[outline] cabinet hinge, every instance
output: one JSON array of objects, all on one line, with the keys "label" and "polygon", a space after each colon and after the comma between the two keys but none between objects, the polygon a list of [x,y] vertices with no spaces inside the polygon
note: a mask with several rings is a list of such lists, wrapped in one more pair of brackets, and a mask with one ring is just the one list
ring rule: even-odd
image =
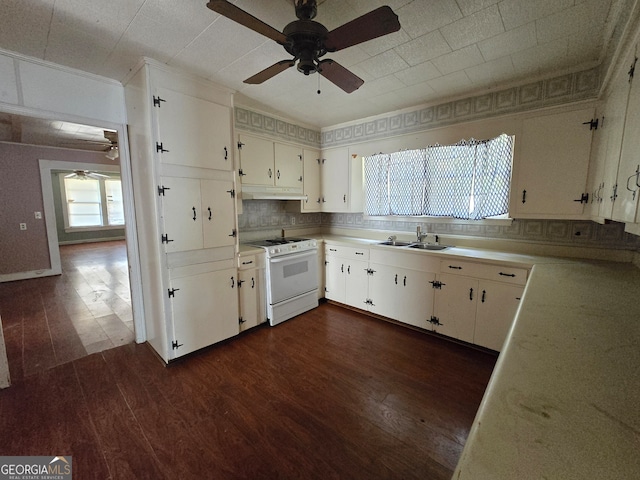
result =
[{"label": "cabinet hinge", "polygon": [[231,234],[227,235],[235,238],[237,235],[237,230],[235,229],[233,229]]},{"label": "cabinet hinge", "polygon": [[580,199],[576,199],[573,201],[583,204],[588,204],[589,198],[589,194],[587,193],[582,193]]},{"label": "cabinet hinge", "polygon": [[242,148],[245,144],[239,141],[237,143],[237,148],[241,150]]},{"label": "cabinet hinge", "polygon": [[636,64],[638,59],[637,57],[634,57],[634,60],[628,72],[629,78],[629,83],[631,83],[633,79],[635,71]]},{"label": "cabinet hinge", "polygon": [[592,119],[586,122],[583,122],[583,125],[589,125],[590,130],[598,130],[599,120],[597,117],[596,119]]},{"label": "cabinet hinge", "polygon": [[365,269],[366,273],[369,275],[373,275],[376,271],[370,268],[366,268],[368,269]]},{"label": "cabinet hinge", "polygon": [[229,193],[232,198],[235,198],[235,189],[230,189],[232,190],[228,190],[227,193]]},{"label": "cabinet hinge", "polygon": [[166,153],[170,151],[168,150],[163,148],[163,144],[161,141],[160,143],[156,142],[156,149],[157,153]]},{"label": "cabinet hinge", "polygon": [[431,316],[427,321],[432,324],[434,325],[438,325],[439,326],[444,324],[440,323],[439,318],[434,316]]},{"label": "cabinet hinge", "polygon": [[177,349],[182,346],[183,346],[183,344],[179,344],[177,340],[173,341],[171,345],[172,345],[172,349],[176,350]]},{"label": "cabinet hinge", "polygon": [[240,177],[245,176],[246,176],[246,175],[241,168],[240,170],[239,168],[238,174]]},{"label": "cabinet hinge", "polygon": [[246,320],[245,320],[241,317],[239,317],[239,323],[240,325],[246,322]]},{"label": "cabinet hinge", "polygon": [[375,304],[374,304],[372,299],[367,299],[363,302],[368,305],[375,306]]},{"label": "cabinet hinge", "polygon": [[237,280],[237,284],[238,288],[241,288],[242,284],[247,280]]},{"label": "cabinet hinge", "polygon": [[171,298],[175,298],[175,292],[180,290],[181,289],[170,288],[172,289],[168,289],[168,297]]},{"label": "cabinet hinge", "polygon": [[168,238],[168,234],[161,234],[161,242],[164,244],[166,244],[170,242],[172,242],[175,240]]},{"label": "cabinet hinge", "polygon": [[438,289],[442,289],[442,285],[443,286],[447,285],[441,282],[436,280],[437,281],[429,281],[431,282],[428,282],[432,284],[432,288]]},{"label": "cabinet hinge", "polygon": [[158,195],[161,196],[165,196],[165,192],[166,190],[170,190],[170,187],[160,186],[158,186]]},{"label": "cabinet hinge", "polygon": [[161,102],[166,102],[166,100],[161,98],[160,96],[156,97],[154,94],[153,99],[153,106],[156,107],[160,108],[161,106]]}]

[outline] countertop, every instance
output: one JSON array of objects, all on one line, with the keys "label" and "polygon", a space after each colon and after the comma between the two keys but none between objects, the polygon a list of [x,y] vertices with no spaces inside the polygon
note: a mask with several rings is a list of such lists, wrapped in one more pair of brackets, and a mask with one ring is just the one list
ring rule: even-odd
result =
[{"label": "countertop", "polygon": [[534,265],[522,302],[491,378],[453,478],[457,480],[570,479],[640,479],[640,270],[631,264],[586,262]]}]

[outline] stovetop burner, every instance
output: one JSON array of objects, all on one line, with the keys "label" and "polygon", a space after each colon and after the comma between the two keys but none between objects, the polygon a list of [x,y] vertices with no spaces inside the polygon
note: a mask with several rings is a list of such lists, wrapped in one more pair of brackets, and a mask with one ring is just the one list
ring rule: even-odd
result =
[{"label": "stovetop burner", "polygon": [[264,246],[281,245],[301,242],[309,239],[301,238],[290,238],[276,237],[278,238],[268,239],[264,240],[253,243],[253,245],[258,246]]}]

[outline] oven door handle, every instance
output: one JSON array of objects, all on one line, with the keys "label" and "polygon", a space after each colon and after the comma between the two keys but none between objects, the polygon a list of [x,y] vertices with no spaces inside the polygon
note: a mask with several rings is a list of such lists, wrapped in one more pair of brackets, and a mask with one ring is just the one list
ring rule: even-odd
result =
[{"label": "oven door handle", "polygon": [[310,257],[317,256],[317,249],[313,249],[315,250],[310,250],[299,253],[293,254],[289,254],[283,255],[279,257],[269,259],[270,264],[281,263],[287,261],[294,260],[305,257]]}]

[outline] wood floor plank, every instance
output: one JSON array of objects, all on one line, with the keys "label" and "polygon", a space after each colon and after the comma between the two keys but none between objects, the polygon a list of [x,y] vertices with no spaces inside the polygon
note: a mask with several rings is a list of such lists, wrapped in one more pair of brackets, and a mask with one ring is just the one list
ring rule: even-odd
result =
[{"label": "wood floor plank", "polygon": [[113,377],[101,354],[95,354],[72,362],[82,391],[82,397],[87,405],[90,418],[100,440],[101,447],[111,475],[113,479],[139,479],[146,478],[161,479],[168,478],[163,471],[159,462],[136,418],[119,388],[117,379]]}]

